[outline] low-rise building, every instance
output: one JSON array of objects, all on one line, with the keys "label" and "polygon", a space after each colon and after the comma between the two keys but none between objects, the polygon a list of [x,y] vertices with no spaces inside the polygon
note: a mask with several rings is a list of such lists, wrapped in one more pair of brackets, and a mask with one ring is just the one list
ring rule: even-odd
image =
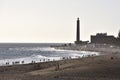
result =
[{"label": "low-rise building", "polygon": [[91,35],[91,43],[102,44],[116,44],[117,40],[116,39],[113,35],[107,35],[107,33],[98,33],[95,35]]}]

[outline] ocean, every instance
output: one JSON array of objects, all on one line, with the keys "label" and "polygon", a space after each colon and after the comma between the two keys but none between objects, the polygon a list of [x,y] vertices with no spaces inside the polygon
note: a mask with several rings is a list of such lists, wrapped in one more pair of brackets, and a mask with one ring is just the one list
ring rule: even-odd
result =
[{"label": "ocean", "polygon": [[60,44],[54,43],[0,43],[0,66],[4,66],[13,65],[33,63],[34,61],[34,63],[41,62],[53,61],[58,60],[62,60],[64,58],[79,58],[84,56],[91,55],[96,54],[94,55],[99,55],[99,53],[97,52],[82,51],[68,50],[61,50],[50,47],[52,44],[52,46],[55,45],[63,45],[59,43]]}]

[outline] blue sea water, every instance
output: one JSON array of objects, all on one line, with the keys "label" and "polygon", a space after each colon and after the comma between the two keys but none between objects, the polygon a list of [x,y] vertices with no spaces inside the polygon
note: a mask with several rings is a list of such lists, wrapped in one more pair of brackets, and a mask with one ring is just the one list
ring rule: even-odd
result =
[{"label": "blue sea water", "polygon": [[[67,50],[60,50],[49,47],[52,45],[60,45],[62,44],[50,43],[1,43],[0,46],[0,66],[5,66],[7,62],[8,63],[10,63],[6,65],[12,65],[14,61],[15,62],[19,62],[19,64],[25,64],[30,63],[34,61],[35,62],[43,62],[48,61],[61,60],[64,56],[65,58],[69,57],[74,58],[82,57],[84,54],[84,56],[87,55],[95,54],[98,55],[98,53],[96,52],[81,51]],[[21,62],[24,61],[24,63]]]}]

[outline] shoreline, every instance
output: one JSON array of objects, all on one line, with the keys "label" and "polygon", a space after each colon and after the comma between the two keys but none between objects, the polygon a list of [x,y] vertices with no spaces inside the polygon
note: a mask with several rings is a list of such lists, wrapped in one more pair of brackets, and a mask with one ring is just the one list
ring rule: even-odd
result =
[{"label": "shoreline", "polygon": [[6,59],[0,60],[0,66],[5,66],[20,65],[25,64],[40,63],[46,62],[57,61],[66,59],[70,59],[79,58],[86,57],[90,56],[88,57],[93,56],[97,56],[100,54],[97,52],[85,51],[71,50],[73,49],[69,50],[71,49],[67,50],[63,49],[58,49],[51,47],[49,49],[51,52],[60,53],[56,55],[58,56],[48,57],[50,56],[43,56],[42,54],[26,57],[24,57],[12,59]]},{"label": "shoreline", "polygon": [[[107,48],[109,47],[103,48],[104,47],[100,48],[95,47],[97,48],[93,51],[98,51],[98,49],[101,50],[102,54],[106,54],[104,55],[96,56],[80,58],[76,59],[69,59],[58,61],[38,63],[31,64],[17,65],[4,67],[0,67],[0,80],[44,80],[42,79],[47,80],[119,80],[120,78],[119,73],[120,75],[120,50],[117,50],[120,48]],[[83,45],[82,47],[78,46],[80,47],[76,46],[78,47],[74,49],[84,50],[83,49]],[[61,47],[67,49],[71,49],[71,47]],[[61,48],[59,47],[58,47],[59,49]],[[86,49],[87,51],[87,48]]]},{"label": "shoreline", "polygon": [[107,54],[114,53],[120,53],[120,47],[112,45],[102,44],[86,44],[88,45],[83,45],[79,46],[78,44],[78,46],[74,45],[70,45],[69,47],[69,45],[65,46],[56,46],[53,48],[57,49],[68,50],[72,50],[83,51],[87,51],[98,52]]}]

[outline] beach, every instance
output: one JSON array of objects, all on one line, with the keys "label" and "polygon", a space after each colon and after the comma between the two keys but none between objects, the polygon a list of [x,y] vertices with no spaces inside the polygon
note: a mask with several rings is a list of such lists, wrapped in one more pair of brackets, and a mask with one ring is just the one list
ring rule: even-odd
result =
[{"label": "beach", "polygon": [[101,45],[97,46],[95,45],[91,47],[91,45],[82,46],[68,46],[56,47],[54,48],[74,50],[92,51],[101,52],[101,55],[97,56],[90,56],[81,58],[73,59],[67,59],[58,61],[54,61],[39,63],[33,63],[20,65],[2,66],[0,68],[0,80],[119,80],[120,78],[119,73],[120,75],[120,50],[118,47]]}]

